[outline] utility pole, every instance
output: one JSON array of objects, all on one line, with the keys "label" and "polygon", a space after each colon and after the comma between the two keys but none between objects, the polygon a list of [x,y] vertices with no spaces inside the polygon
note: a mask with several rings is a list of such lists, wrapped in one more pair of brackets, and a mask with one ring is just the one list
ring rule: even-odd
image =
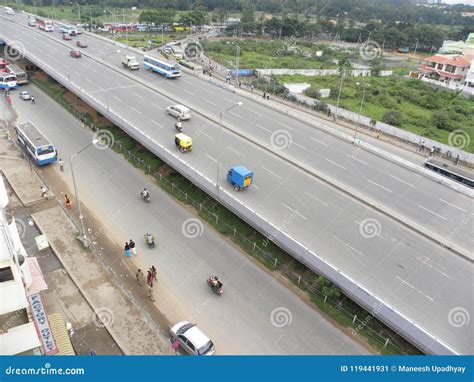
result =
[{"label": "utility pole", "polygon": [[417,48],[418,46],[418,41],[419,41],[417,38],[414,51],[414,55],[416,55]]}]

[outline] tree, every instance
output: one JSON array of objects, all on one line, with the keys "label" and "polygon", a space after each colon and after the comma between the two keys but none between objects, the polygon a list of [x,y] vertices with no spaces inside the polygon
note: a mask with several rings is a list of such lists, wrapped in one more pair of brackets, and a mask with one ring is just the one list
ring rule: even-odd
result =
[{"label": "tree", "polygon": [[173,9],[158,9],[156,10],[144,11],[140,13],[139,22],[144,23],[153,23],[157,25],[171,24],[174,20],[176,13]]},{"label": "tree", "polygon": [[242,14],[241,19],[241,23],[253,23],[255,20],[255,9],[253,5],[254,4],[251,4],[249,0],[244,0],[241,2]]},{"label": "tree", "polygon": [[322,276],[320,276],[316,279],[316,283],[319,290],[320,289],[323,294],[329,298],[336,299],[340,297],[341,293],[340,289],[331,282]]},{"label": "tree", "polygon": [[434,111],[432,115],[432,121],[435,126],[439,129],[450,131],[452,130],[452,128],[448,114],[444,111]]},{"label": "tree", "polygon": [[399,127],[402,125],[403,121],[403,117],[402,113],[398,110],[393,109],[388,111],[384,114],[382,118],[382,122],[383,122],[390,125]]}]

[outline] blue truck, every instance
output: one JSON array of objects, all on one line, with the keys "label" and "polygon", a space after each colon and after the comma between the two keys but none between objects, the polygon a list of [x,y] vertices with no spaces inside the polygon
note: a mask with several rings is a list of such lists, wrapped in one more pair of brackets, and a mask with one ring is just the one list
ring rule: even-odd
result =
[{"label": "blue truck", "polygon": [[239,191],[248,188],[252,184],[253,178],[253,172],[249,170],[243,166],[239,165],[240,166],[235,166],[230,169],[227,174],[227,179],[229,183],[233,186],[236,191]]}]

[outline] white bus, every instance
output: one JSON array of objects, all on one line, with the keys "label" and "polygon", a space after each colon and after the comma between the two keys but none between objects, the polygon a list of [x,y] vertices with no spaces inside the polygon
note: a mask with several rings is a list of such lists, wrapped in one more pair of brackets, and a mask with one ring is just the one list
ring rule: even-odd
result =
[{"label": "white bus", "polygon": [[33,160],[36,163],[41,166],[53,162],[57,160],[57,151],[54,145],[30,122],[26,122],[17,126],[16,131],[19,143]]},{"label": "white bus", "polygon": [[27,84],[28,80],[26,72],[24,71],[18,66],[14,64],[10,64],[6,66],[8,70],[9,70],[10,74],[14,74],[16,77],[18,85]]},{"label": "white bus", "polygon": [[17,79],[15,74],[9,73],[0,72],[0,89],[9,89],[16,88],[18,85]]},{"label": "white bus", "polygon": [[143,63],[145,68],[148,68],[162,75],[167,78],[176,78],[181,76],[181,70],[179,64],[173,63],[160,59],[145,55]]},{"label": "white bus", "polygon": [[60,22],[57,23],[60,32],[64,34],[69,34],[70,36],[74,36],[78,34],[77,28],[76,26]]}]

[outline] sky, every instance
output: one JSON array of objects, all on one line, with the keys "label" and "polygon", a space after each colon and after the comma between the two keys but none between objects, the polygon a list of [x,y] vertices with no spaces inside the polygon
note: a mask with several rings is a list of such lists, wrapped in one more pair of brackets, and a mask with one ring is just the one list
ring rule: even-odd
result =
[{"label": "sky", "polygon": [[443,3],[448,4],[461,4],[474,5],[474,0],[443,0]]}]

